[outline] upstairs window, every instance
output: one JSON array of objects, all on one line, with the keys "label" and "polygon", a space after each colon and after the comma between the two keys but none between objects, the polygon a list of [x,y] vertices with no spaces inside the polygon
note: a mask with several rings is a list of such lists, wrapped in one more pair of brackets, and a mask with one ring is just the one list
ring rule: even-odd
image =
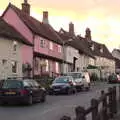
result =
[{"label": "upstairs window", "polygon": [[13,41],[13,51],[16,51],[17,49],[17,42],[15,41]]},{"label": "upstairs window", "polygon": [[44,48],[45,46],[45,40],[41,39],[40,42],[40,47]]},{"label": "upstairs window", "polygon": [[16,61],[12,61],[12,72],[15,73],[17,72],[17,62]]},{"label": "upstairs window", "polygon": [[100,51],[102,54],[103,52],[103,48],[101,46]]},{"label": "upstairs window", "polygon": [[60,45],[58,45],[58,52],[60,52],[61,54],[62,50],[62,49]]},{"label": "upstairs window", "polygon": [[56,64],[56,73],[60,72],[59,71],[59,66],[58,62],[54,63]]},{"label": "upstairs window", "polygon": [[91,45],[91,50],[94,51],[94,44]]},{"label": "upstairs window", "polygon": [[51,42],[48,44],[51,46],[49,46],[52,51],[53,49],[53,43]]}]

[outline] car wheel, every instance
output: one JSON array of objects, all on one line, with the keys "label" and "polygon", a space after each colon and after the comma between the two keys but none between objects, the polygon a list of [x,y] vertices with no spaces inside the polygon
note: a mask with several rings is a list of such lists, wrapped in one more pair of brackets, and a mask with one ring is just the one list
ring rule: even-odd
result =
[{"label": "car wheel", "polygon": [[73,94],[72,93],[72,89],[70,88],[68,88],[67,93],[69,95]]},{"label": "car wheel", "polygon": [[77,89],[75,87],[73,90],[73,94],[76,94],[77,93]]},{"label": "car wheel", "polygon": [[46,96],[44,92],[40,101],[43,102],[47,101],[46,100]]},{"label": "car wheel", "polygon": [[33,103],[33,99],[31,94],[28,99],[28,100],[27,104],[30,105],[34,104]]}]

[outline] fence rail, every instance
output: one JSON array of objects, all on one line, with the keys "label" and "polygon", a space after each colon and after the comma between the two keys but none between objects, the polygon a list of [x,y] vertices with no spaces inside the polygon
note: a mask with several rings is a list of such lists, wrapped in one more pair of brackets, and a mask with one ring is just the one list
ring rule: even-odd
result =
[{"label": "fence rail", "polygon": [[[115,86],[113,87],[109,87],[106,93],[103,89],[101,92],[101,94],[99,98],[97,99],[91,99],[91,103],[90,108],[89,106],[86,110],[84,107],[80,106],[76,107],[75,110],[75,116],[76,116],[74,120],[87,120],[86,117],[87,115],[91,113],[92,120],[109,120],[114,117],[117,113],[117,94],[116,96],[117,91],[117,87]],[[72,120],[70,116],[64,116],[59,120]],[[120,99],[120,85],[119,87],[119,101]],[[101,108],[100,106],[101,104]]]}]

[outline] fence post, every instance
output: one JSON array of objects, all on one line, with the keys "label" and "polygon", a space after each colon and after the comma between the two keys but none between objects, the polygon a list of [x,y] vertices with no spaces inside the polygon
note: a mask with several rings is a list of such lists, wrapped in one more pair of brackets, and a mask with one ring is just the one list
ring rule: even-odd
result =
[{"label": "fence post", "polygon": [[113,99],[112,94],[113,89],[110,87],[108,89],[109,96],[108,94],[109,100],[108,98],[109,102],[108,104],[109,106],[109,117],[112,118],[113,118],[113,114],[112,105],[113,100],[112,102]]},{"label": "fence post", "polygon": [[119,103],[120,101],[120,84],[119,87],[119,94],[118,92],[119,96]]},{"label": "fence post", "polygon": [[114,86],[113,89],[113,113],[116,114],[117,112],[117,104],[116,91],[116,86]]},{"label": "fence post", "polygon": [[91,102],[91,107],[93,107],[92,114],[92,120],[96,120],[96,119],[98,115],[98,101],[96,99],[92,99]]},{"label": "fence post", "polygon": [[102,106],[102,116],[103,120],[108,120],[107,107],[107,97],[103,89],[101,92],[101,97],[103,97]]},{"label": "fence post", "polygon": [[85,111],[84,107],[79,106],[75,108],[76,118],[75,120],[86,120],[85,115]]},{"label": "fence post", "polygon": [[71,120],[71,117],[67,116],[63,116],[63,117],[59,119],[61,120]]}]

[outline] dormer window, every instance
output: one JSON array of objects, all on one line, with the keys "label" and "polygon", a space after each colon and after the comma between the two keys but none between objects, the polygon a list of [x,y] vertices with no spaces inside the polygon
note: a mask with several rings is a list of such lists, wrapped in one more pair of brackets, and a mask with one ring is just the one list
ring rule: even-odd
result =
[{"label": "dormer window", "polygon": [[17,49],[17,42],[15,41],[13,41],[13,51],[16,51]]},{"label": "dormer window", "polygon": [[94,50],[94,44],[92,44],[91,47],[90,47],[93,52]]},{"label": "dormer window", "polygon": [[103,53],[103,48],[100,48],[100,52]]}]

